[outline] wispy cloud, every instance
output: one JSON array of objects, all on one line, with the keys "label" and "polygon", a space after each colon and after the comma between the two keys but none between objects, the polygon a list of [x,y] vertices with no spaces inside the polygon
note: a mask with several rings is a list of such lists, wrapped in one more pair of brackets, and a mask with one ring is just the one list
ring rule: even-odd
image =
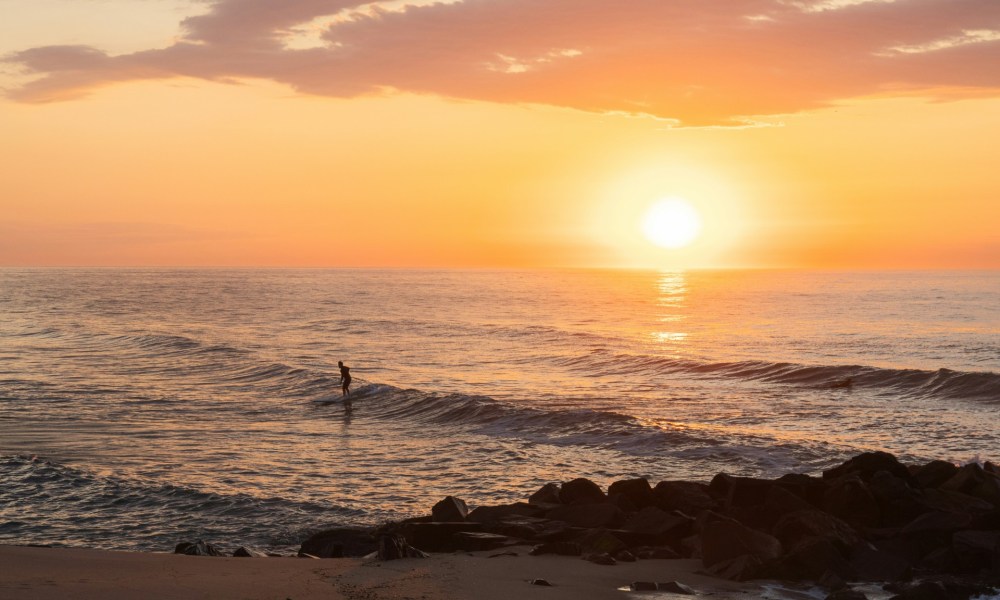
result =
[{"label": "wispy cloud", "polygon": [[372,1],[345,0],[215,0],[209,12],[183,21],[184,36],[170,47],[113,57],[81,46],[40,47],[20,51],[10,59],[34,74],[37,79],[8,94],[23,103],[67,100],[115,82],[182,77],[227,81],[259,77],[287,84],[302,93],[338,97],[398,91],[507,103],[537,103],[597,112],[642,113],[692,124],[745,125],[747,118],[790,113],[888,89],[925,88],[1000,89],[1000,53],[995,33],[1000,31],[1000,2],[993,0],[720,0],[711,3],[674,0],[556,0]]}]

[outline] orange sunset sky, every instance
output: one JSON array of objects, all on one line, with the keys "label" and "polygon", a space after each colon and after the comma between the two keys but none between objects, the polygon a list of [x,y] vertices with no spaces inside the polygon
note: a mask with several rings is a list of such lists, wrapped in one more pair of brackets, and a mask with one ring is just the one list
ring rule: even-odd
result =
[{"label": "orange sunset sky", "polygon": [[[0,265],[230,265],[234,266],[1000,268],[1000,0],[491,0],[358,2],[347,0],[0,0]],[[642,235],[643,216],[654,202],[667,197],[682,197],[701,215],[701,234],[685,248],[661,248]]]}]

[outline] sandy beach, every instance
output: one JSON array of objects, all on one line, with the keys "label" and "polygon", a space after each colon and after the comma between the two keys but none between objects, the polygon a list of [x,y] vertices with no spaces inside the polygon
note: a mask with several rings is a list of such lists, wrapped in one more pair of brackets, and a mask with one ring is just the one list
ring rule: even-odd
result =
[{"label": "sandy beach", "polygon": [[[196,557],[172,554],[117,552],[85,549],[0,546],[0,599],[20,600],[93,599],[107,600],[141,598],[148,600],[230,598],[246,600],[298,600],[321,599],[368,600],[535,599],[619,599],[631,596],[660,597],[666,593],[623,592],[633,581],[680,582],[701,594],[722,599],[738,595],[745,598],[760,588],[750,584],[737,584],[696,574],[700,560],[647,560],[609,567],[599,566],[573,557],[527,556],[527,546],[503,550],[518,554],[489,557],[501,552],[436,554],[426,559],[407,559],[387,562],[359,559],[241,558]],[[551,588],[529,584],[532,579],[544,579],[552,584]]]}]

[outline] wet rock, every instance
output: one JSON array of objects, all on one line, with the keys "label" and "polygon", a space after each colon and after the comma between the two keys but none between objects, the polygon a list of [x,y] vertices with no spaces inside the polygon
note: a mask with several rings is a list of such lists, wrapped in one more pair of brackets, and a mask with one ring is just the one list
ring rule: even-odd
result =
[{"label": "wet rock", "polygon": [[793,493],[779,486],[775,485],[767,489],[765,496],[765,500],[762,504],[745,507],[733,507],[728,514],[747,526],[765,531],[770,530],[781,517],[796,511],[814,509],[812,505]]},{"label": "wet rock", "polygon": [[878,504],[882,515],[881,524],[885,526],[901,526],[911,521],[927,510],[920,493],[908,484],[906,480],[886,471],[879,471],[874,473],[868,482],[868,487]]},{"label": "wet rock", "polygon": [[968,514],[952,512],[934,511],[921,514],[901,529],[900,534],[912,536],[917,534],[936,533],[950,534],[955,531],[968,527],[972,521],[972,517]]},{"label": "wet rock", "polygon": [[831,514],[856,527],[876,527],[881,521],[881,510],[878,502],[865,483],[859,476],[846,476],[836,481],[827,489],[822,502],[822,508]]},{"label": "wet rock", "polygon": [[719,563],[744,555],[750,555],[757,558],[759,562],[775,559],[781,555],[781,542],[774,537],[765,533],[751,529],[741,524],[727,521],[715,521],[709,523],[702,534],[702,562],[707,567],[711,567]]},{"label": "wet rock", "polygon": [[864,481],[868,482],[877,471],[885,471],[908,482],[912,479],[909,470],[891,454],[884,452],[867,452],[854,457],[837,467],[823,472],[823,479],[828,480],[837,479],[852,474],[858,474]]},{"label": "wet rock", "polygon": [[638,582],[632,582],[630,585],[630,591],[658,591],[658,584],[655,582],[650,582],[640,581]]},{"label": "wet rock", "polygon": [[385,561],[409,558],[425,558],[429,556],[426,553],[410,545],[402,535],[394,534],[389,534],[378,537],[377,544],[376,558],[381,561]]},{"label": "wet rock", "polygon": [[847,582],[839,575],[833,571],[827,570],[817,579],[816,583],[820,586],[833,591],[844,590],[848,588]]},{"label": "wet rock", "polygon": [[941,460],[935,460],[917,468],[913,474],[913,477],[917,485],[922,488],[937,488],[957,474],[959,470],[959,467],[949,462]]},{"label": "wet rock", "polygon": [[465,520],[469,512],[467,505],[463,500],[451,496],[447,496],[432,507],[432,520],[435,522],[460,522]]},{"label": "wet rock", "polygon": [[620,495],[628,499],[636,509],[641,509],[653,504],[654,500],[653,492],[648,480],[644,478],[633,479],[617,481],[611,484],[608,490],[608,497]]},{"label": "wet rock", "polygon": [[242,546],[233,552],[233,557],[242,557],[261,558],[265,558],[268,556],[265,552],[255,549]]},{"label": "wet rock", "polygon": [[545,579],[534,579],[529,581],[529,584],[532,585],[547,587],[551,587],[553,585]]},{"label": "wet rock", "polygon": [[585,478],[577,478],[562,485],[559,494],[560,501],[564,504],[573,504],[573,505],[602,503],[607,502],[608,498],[597,484]]},{"label": "wet rock", "polygon": [[586,560],[595,564],[609,566],[617,565],[617,561],[610,555],[606,553],[592,553],[582,557]]},{"label": "wet rock", "polygon": [[661,582],[657,583],[657,590],[676,594],[687,595],[694,595],[697,593],[692,588],[676,581],[671,581],[667,582]]},{"label": "wet rock", "polygon": [[[560,526],[563,530],[569,526],[561,522],[555,522],[540,518],[511,516],[497,520],[483,521],[483,531],[500,535],[527,540],[539,540],[547,533],[551,532],[555,526]],[[477,522],[479,518],[473,519],[474,510],[468,518],[468,522]]]},{"label": "wet rock", "polygon": [[772,532],[785,548],[792,548],[806,539],[816,537],[828,539],[845,550],[860,542],[861,538],[853,528],[843,521],[827,513],[816,510],[804,510],[788,514],[780,519],[775,525]]},{"label": "wet rock", "polygon": [[535,556],[550,554],[565,556],[579,556],[583,553],[579,544],[572,542],[546,542],[533,548],[528,554]]},{"label": "wet rock", "polygon": [[175,548],[175,554],[180,554],[192,556],[213,556],[218,557],[227,556],[220,549],[212,544],[199,540],[195,542],[181,542]]},{"label": "wet rock", "polygon": [[665,511],[677,510],[689,515],[694,516],[705,510],[710,510],[716,508],[717,502],[708,491],[708,486],[699,483],[682,481],[662,481],[653,488],[653,497],[655,505]]},{"label": "wet rock", "polygon": [[980,531],[971,530],[955,532],[952,539],[952,547],[960,564],[964,566],[966,571],[974,573],[982,570],[991,571],[1000,574],[1000,531]]},{"label": "wet rock", "polygon": [[548,483],[530,496],[528,502],[531,504],[558,504],[561,502],[560,497],[560,486],[556,483]]},{"label": "wet rock", "polygon": [[902,591],[889,600],[951,600],[946,588],[942,583],[934,581],[925,581],[920,583],[905,587]]},{"label": "wet rock", "polygon": [[623,513],[615,506],[608,503],[601,504],[568,504],[554,508],[546,514],[547,519],[562,521],[578,527],[594,529],[615,527],[623,521]]},{"label": "wet rock", "polygon": [[775,480],[775,484],[783,489],[792,493],[804,500],[814,507],[818,507],[822,505],[823,499],[831,483],[819,477],[814,477],[809,475],[796,473],[791,473],[782,476]]},{"label": "wet rock", "polygon": [[400,532],[409,544],[426,552],[451,552],[459,549],[453,535],[462,532],[482,532],[482,524],[469,522],[447,523],[433,523],[407,523],[400,528]]},{"label": "wet rock", "polygon": [[376,539],[368,529],[346,528],[335,528],[316,533],[303,542],[300,547],[301,552],[323,558],[355,557],[364,556],[376,550]]},{"label": "wet rock", "polygon": [[850,565],[831,540],[823,538],[811,538],[801,542],[790,550],[786,555],[782,556],[777,566],[777,574],[780,578],[794,580],[817,580],[827,574],[833,574],[843,580],[855,580],[855,575]]}]

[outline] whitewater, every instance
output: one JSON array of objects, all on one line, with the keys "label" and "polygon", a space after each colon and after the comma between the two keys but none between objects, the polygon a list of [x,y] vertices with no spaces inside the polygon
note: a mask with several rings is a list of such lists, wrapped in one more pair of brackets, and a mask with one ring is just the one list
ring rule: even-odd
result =
[{"label": "whitewater", "polygon": [[[178,541],[201,538],[224,545],[248,544],[278,551],[293,549],[310,533],[334,525],[363,525],[420,514],[446,494],[475,505],[524,499],[544,483],[586,476],[604,485],[625,477],[706,480],[718,472],[763,476],[820,472],[862,451],[885,450],[908,462],[1000,460],[1000,273],[993,271],[925,272],[694,271],[484,271],[161,269],[0,269],[0,543],[60,545],[169,552]],[[352,368],[352,409],[313,402],[339,391],[338,359]]]}]

